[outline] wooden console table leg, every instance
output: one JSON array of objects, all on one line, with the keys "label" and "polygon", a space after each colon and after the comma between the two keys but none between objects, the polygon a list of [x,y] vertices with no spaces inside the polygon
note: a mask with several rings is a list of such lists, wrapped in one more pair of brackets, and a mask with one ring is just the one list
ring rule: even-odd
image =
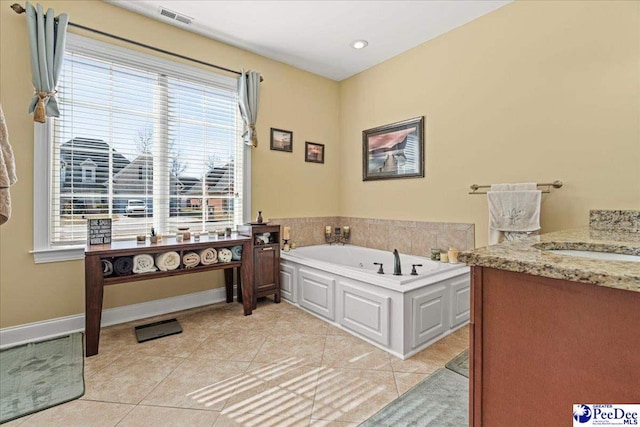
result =
[{"label": "wooden console table leg", "polygon": [[226,292],[226,302],[229,303],[233,302],[233,284],[234,272],[234,268],[228,268],[224,269],[225,284]]},{"label": "wooden console table leg", "polygon": [[254,295],[253,288],[253,256],[251,246],[251,242],[248,241],[243,244],[242,261],[240,269],[241,269],[242,294],[242,298],[244,313],[246,315],[251,315],[252,313]]},{"label": "wooden console table leg", "polygon": [[243,302],[242,289],[242,279],[241,268],[237,268],[237,300],[240,304],[241,303]]},{"label": "wooden console table leg", "polygon": [[103,298],[104,281],[103,276],[101,260],[98,255],[89,255],[85,257],[85,347],[86,349],[85,353],[87,357],[98,354],[99,340]]}]

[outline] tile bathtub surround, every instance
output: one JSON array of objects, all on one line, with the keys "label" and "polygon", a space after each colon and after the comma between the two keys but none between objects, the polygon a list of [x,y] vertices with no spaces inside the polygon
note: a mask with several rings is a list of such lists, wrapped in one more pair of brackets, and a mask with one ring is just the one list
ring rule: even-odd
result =
[{"label": "tile bathtub surround", "polygon": [[430,257],[430,252],[433,247],[446,251],[450,246],[460,250],[469,250],[475,248],[475,238],[474,224],[376,219],[349,217],[310,217],[308,218],[285,218],[271,219],[272,222],[291,227],[291,233],[292,241],[298,246],[305,246],[325,244],[324,229],[327,224],[334,227],[350,226],[351,236],[349,243],[354,245],[389,251],[397,249],[402,253],[426,257]]},{"label": "tile bathtub surround", "polygon": [[[193,427],[257,426],[264,427],[299,426],[356,426],[445,364],[468,346],[468,328],[464,327],[407,360],[401,360],[285,302],[276,305],[269,299],[259,302],[252,316],[242,316],[242,304],[219,304],[105,328],[102,332],[100,354],[85,359],[86,394],[81,398],[2,425],[9,426],[106,426],[185,426]],[[137,344],[133,328],[137,325],[175,316],[184,328],[184,333]],[[190,340],[194,345],[183,347]]]},{"label": "tile bathtub surround", "polygon": [[607,229],[622,228],[640,231],[640,210],[590,210],[589,223],[590,227],[594,229],[606,230]]}]

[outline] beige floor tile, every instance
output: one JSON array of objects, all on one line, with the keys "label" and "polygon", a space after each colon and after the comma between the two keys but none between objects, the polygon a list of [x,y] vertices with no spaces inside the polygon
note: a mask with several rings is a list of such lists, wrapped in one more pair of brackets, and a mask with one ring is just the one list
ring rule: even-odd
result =
[{"label": "beige floor tile", "polygon": [[332,325],[328,325],[327,335],[349,336],[353,336],[353,335],[344,330]]},{"label": "beige floor tile", "polygon": [[253,363],[245,374],[247,378],[247,384],[238,388],[228,400],[222,413],[268,415],[274,415],[294,419],[310,418],[312,408],[316,383],[321,367],[304,364],[302,359],[291,358],[280,363],[270,364]]},{"label": "beige floor tile", "polygon": [[178,358],[141,356],[129,354],[125,354],[101,370],[85,380],[86,390],[83,400],[88,400],[123,403],[138,403],[147,395],[185,359]]},{"label": "beige floor tile", "polygon": [[403,394],[413,387],[428,376],[431,374],[417,373],[394,372],[394,376],[399,395]]},{"label": "beige floor tile", "polygon": [[274,331],[279,318],[270,316],[253,317],[253,313],[251,316],[226,320],[224,324],[224,332],[226,333],[239,335],[249,333],[258,333],[266,336]]},{"label": "beige floor tile", "polygon": [[330,421],[339,421],[357,423],[365,420],[393,400],[398,397],[397,389],[392,372],[383,371],[328,368],[320,373],[316,390],[314,405],[311,418]]},{"label": "beige floor tile", "polygon": [[391,361],[392,368],[394,372],[414,373],[421,374],[430,374],[434,372],[445,365],[439,360],[432,360],[428,358],[422,358],[418,355],[416,355],[406,360],[401,360],[393,357]]},{"label": "beige floor tile", "polygon": [[326,335],[329,325],[328,323],[313,316],[305,313],[301,315],[297,313],[291,313],[293,314],[282,315],[276,325],[276,330],[280,331],[285,330],[292,333],[319,335]]},{"label": "beige floor tile", "polygon": [[227,331],[219,333],[215,333],[202,342],[198,348],[191,353],[191,357],[200,358],[228,360],[249,362],[253,360],[262,345],[266,339],[265,333],[260,331],[246,332],[240,332]]},{"label": "beige floor tile", "polygon": [[118,424],[118,427],[146,427],[150,426],[157,427],[212,427],[218,416],[218,412],[176,408],[171,408],[150,406],[138,405]]},{"label": "beige floor tile", "polygon": [[214,427],[307,427],[310,425],[310,421],[308,417],[285,417],[272,415],[249,414],[241,412],[229,412],[220,415],[214,425]]},{"label": "beige floor tile", "polygon": [[291,333],[290,332],[270,335],[266,340],[255,356],[254,362],[275,363],[294,357],[303,360],[305,364],[311,364],[320,365],[325,344],[325,336]]},{"label": "beige floor tile", "polygon": [[116,353],[121,355],[135,351],[138,344],[133,330],[134,326],[131,322],[126,324],[118,325],[113,327],[103,328],[100,333],[99,348],[99,354],[103,354]]},{"label": "beige floor tile", "polygon": [[356,427],[360,424],[358,423],[342,422],[336,421],[320,420],[316,420],[312,419],[310,425],[312,427]]},{"label": "beige floor tile", "polygon": [[391,359],[392,357],[386,352],[358,338],[351,336],[327,336],[322,365],[336,368],[367,369],[390,371],[392,370]]},{"label": "beige floor tile", "polygon": [[244,373],[249,366],[249,362],[236,362],[208,359],[202,359],[190,358],[178,367],[166,378],[141,402],[145,405],[149,405],[220,411],[238,385],[246,386],[247,384]]},{"label": "beige floor tile", "polygon": [[133,405],[76,400],[37,413],[30,417],[19,426],[26,427],[111,427],[116,426],[134,407]]},{"label": "beige floor tile", "polygon": [[459,329],[453,333],[443,338],[444,341],[454,349],[461,351],[469,347],[469,328],[470,327],[466,326]]},{"label": "beige floor tile", "polygon": [[107,351],[100,348],[99,354],[89,357],[85,357],[84,362],[84,376],[85,380],[95,374],[106,368],[109,365],[122,356],[122,353],[113,348]]},{"label": "beige floor tile", "polygon": [[[338,427],[355,427],[468,347],[469,327],[465,326],[404,362],[286,302],[276,304],[268,298],[258,302],[258,307],[251,316],[244,316],[241,303],[222,303],[106,328],[102,331],[99,355],[85,359],[86,394],[81,399],[5,424],[9,426],[136,426],[200,426],[287,427],[291,426]],[[176,316],[183,328],[182,334],[138,344],[133,331],[134,326]],[[140,403],[135,408],[127,403]]]}]

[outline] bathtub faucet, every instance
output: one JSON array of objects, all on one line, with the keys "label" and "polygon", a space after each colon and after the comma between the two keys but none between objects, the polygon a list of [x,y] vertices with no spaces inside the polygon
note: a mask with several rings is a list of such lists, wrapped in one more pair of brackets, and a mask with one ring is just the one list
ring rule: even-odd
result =
[{"label": "bathtub faucet", "polygon": [[401,268],[400,257],[397,249],[393,249],[394,261],[394,271],[393,275],[402,275]]},{"label": "bathtub faucet", "polygon": [[338,227],[333,228],[330,226],[325,226],[325,239],[326,243],[330,244],[330,245],[334,243],[343,245],[347,243],[350,237],[350,226],[343,226],[342,228]]}]

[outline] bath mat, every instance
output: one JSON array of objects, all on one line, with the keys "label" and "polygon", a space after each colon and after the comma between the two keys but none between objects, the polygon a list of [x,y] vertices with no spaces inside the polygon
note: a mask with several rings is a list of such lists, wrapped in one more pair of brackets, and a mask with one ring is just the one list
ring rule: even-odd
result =
[{"label": "bath mat", "polygon": [[6,349],[0,351],[0,424],[62,403],[79,398],[84,394],[85,388],[83,373],[84,366],[83,343],[83,336],[81,332],[36,343],[30,343]]},{"label": "bath mat", "polygon": [[393,427],[424,427],[428,426],[437,427],[459,427],[468,425],[468,379],[445,368],[438,370],[358,426],[360,427],[378,427],[382,426]]},{"label": "bath mat", "polygon": [[468,378],[469,376],[469,350],[467,349],[448,362],[445,366],[446,368],[455,372]]}]

